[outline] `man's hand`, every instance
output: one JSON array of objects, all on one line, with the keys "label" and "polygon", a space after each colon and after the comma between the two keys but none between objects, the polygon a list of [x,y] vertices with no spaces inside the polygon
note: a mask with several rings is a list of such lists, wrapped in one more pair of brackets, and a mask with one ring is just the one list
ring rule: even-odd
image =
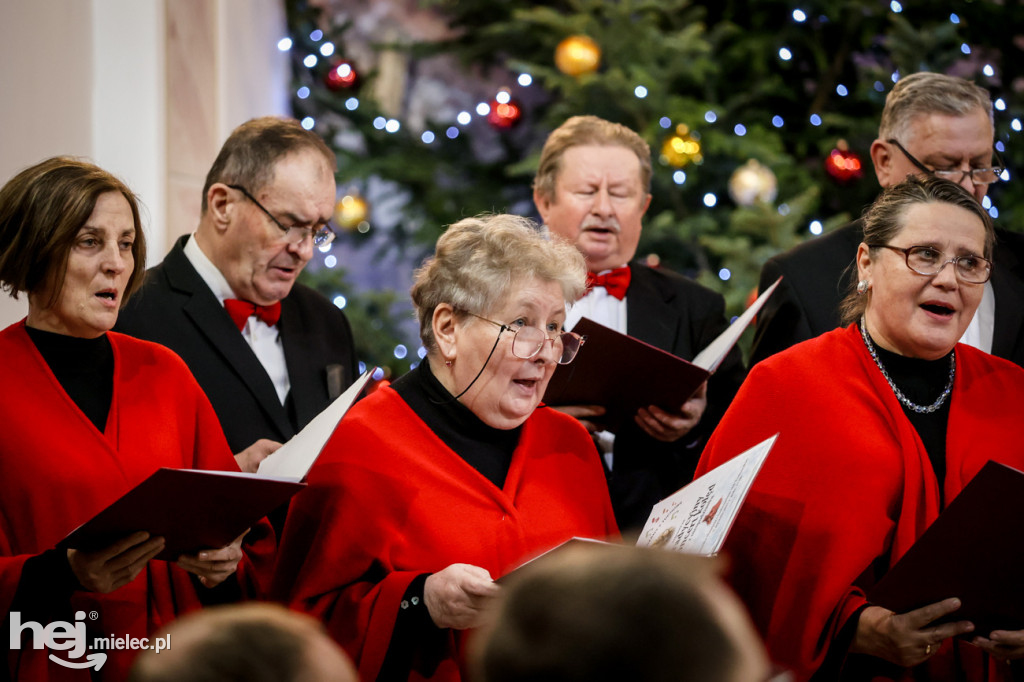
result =
[{"label": "man's hand", "polygon": [[242,472],[251,473],[256,473],[261,461],[281,447],[281,443],[267,439],[259,439],[247,448],[236,454],[234,456],[239,467]]},{"label": "man's hand", "polygon": [[645,433],[662,442],[673,442],[680,439],[688,433],[699,423],[707,405],[706,393],[707,389],[706,381],[691,398],[685,402],[677,413],[668,412],[653,405],[639,410],[634,419],[637,424]]}]

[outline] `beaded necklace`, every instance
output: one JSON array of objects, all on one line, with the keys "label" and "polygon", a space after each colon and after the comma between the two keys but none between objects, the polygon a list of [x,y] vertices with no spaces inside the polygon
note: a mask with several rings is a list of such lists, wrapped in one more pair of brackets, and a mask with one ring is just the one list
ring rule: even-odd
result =
[{"label": "beaded necklace", "polygon": [[929,414],[938,410],[944,403],[951,393],[955,376],[955,353],[950,353],[950,361],[949,380],[944,390],[935,402],[927,406],[918,405],[910,401],[895,384],[884,367],[866,330],[865,320],[862,315],[859,325],[862,338],[872,358],[896,396],[900,403],[912,411],[923,414]]}]

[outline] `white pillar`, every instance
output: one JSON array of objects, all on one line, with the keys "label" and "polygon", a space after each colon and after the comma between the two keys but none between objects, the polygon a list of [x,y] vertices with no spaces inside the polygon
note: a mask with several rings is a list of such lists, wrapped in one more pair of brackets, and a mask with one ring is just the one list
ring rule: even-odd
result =
[{"label": "white pillar", "polygon": [[[163,245],[166,228],[166,172],[165,37],[163,0],[93,0],[92,44],[93,86],[91,95],[93,156],[98,165],[118,175],[137,195],[141,204],[143,225],[149,244]],[[158,246],[149,250],[149,266],[158,263],[163,257],[163,249]]]},{"label": "white pillar", "polygon": [[[22,169],[51,156],[63,154],[86,157],[122,178],[139,196],[143,205],[143,223],[150,246],[150,266],[162,259],[175,235],[193,230],[198,217],[198,195],[205,172],[229,131],[250,117],[287,112],[290,75],[287,55],[277,51],[276,42],[287,31],[281,0],[1,0],[0,5],[0,161],[0,185]],[[0,294],[0,329],[21,318],[28,308],[23,296],[19,302]],[[186,25],[169,26],[168,17],[173,9],[177,18],[186,17]],[[169,88],[168,68],[183,77]],[[192,79],[206,68],[211,77]]]}]

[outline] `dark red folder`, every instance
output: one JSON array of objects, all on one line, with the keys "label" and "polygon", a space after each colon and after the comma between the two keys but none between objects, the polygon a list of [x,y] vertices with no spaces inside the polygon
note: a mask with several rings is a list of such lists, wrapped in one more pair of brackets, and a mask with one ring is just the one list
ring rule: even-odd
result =
[{"label": "dark red folder", "polygon": [[550,405],[604,405],[607,414],[597,420],[604,428],[614,432],[634,416],[639,408],[654,405],[675,413],[710,375],[708,371],[676,356],[637,339],[610,329],[584,317],[572,330],[586,336],[587,340],[572,363],[557,366],[544,395],[544,402]]},{"label": "dark red folder", "polygon": [[961,608],[939,622],[969,620],[975,624],[975,634],[986,636],[995,629],[1024,630],[1024,548],[1020,536],[1021,520],[1024,516],[1024,472],[990,460],[976,475],[900,560],[868,594],[870,602],[901,613],[952,597],[961,599]]},{"label": "dark red folder", "polygon": [[226,545],[304,487],[303,483],[234,472],[161,468],[98,514],[73,531],[60,542],[58,546],[91,551],[105,547],[134,532],[147,531],[153,536],[165,537],[166,546],[157,559],[173,561],[182,554],[190,554],[202,549],[219,548]]}]

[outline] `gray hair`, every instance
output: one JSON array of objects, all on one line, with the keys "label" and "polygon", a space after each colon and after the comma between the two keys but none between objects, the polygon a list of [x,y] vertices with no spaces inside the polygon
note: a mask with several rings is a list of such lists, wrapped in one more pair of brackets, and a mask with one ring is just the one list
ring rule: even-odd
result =
[{"label": "gray hair", "polygon": [[879,129],[879,139],[896,139],[906,143],[913,120],[918,116],[934,114],[953,116],[964,116],[979,108],[987,113],[989,120],[993,122],[993,107],[990,95],[987,90],[965,79],[932,72],[920,72],[900,78],[886,98]]},{"label": "gray hair", "polygon": [[[903,230],[905,213],[914,205],[933,203],[945,203],[960,207],[977,216],[984,226],[985,234],[984,256],[990,259],[995,240],[994,226],[989,215],[973,196],[957,183],[931,176],[922,177],[910,176],[905,181],[885,189],[863,215],[864,236],[863,242],[870,245],[888,244]],[[867,296],[857,294],[855,282],[851,282],[850,288],[840,305],[841,326],[846,326],[860,319],[867,307]],[[873,258],[879,247],[875,246],[870,249]]]},{"label": "gray hair", "polygon": [[534,278],[559,284],[566,301],[575,301],[585,289],[585,266],[583,258],[574,246],[557,238],[549,238],[538,230],[534,222],[526,218],[505,214],[493,214],[464,219],[450,226],[437,242],[435,253],[415,273],[411,294],[420,324],[420,338],[429,351],[436,349],[432,326],[433,314],[438,305],[446,302],[459,311],[484,315],[500,306],[513,284],[523,279]]}]

